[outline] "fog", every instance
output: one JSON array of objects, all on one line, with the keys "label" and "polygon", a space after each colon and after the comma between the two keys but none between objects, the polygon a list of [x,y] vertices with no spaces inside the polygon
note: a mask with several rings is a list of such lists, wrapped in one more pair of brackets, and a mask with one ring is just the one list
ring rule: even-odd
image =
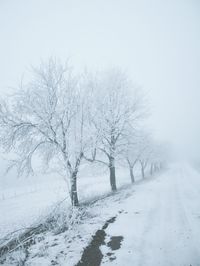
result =
[{"label": "fog", "polygon": [[69,58],[71,63],[78,68],[100,69],[112,66],[117,66],[128,72],[134,82],[141,85],[147,94],[152,115],[149,119],[149,124],[155,136],[159,139],[170,142],[180,156],[199,158],[200,143],[199,139],[200,133],[199,117],[200,111],[200,77],[199,73],[200,67],[200,4],[198,0],[142,1],[125,0],[95,1],[34,0],[30,1],[22,0],[15,1],[7,0],[0,0],[0,35],[1,41],[0,48],[0,91],[2,96],[18,85],[21,77],[28,75],[30,65],[37,65],[43,59],[54,56],[64,59]]},{"label": "fog", "polygon": [[7,266],[27,265],[94,266],[104,265],[155,266],[200,265],[200,118],[200,0],[0,0],[0,264]]}]

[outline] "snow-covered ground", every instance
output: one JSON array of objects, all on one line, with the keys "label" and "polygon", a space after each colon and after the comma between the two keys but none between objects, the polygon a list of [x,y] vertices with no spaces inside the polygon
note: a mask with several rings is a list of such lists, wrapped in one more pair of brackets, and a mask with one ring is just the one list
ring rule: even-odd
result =
[{"label": "snow-covered ground", "polygon": [[[67,185],[62,177],[50,174],[52,175],[40,176],[36,176],[25,178],[14,178],[13,176],[3,177],[0,179],[1,183],[0,190],[0,238],[1,238],[13,231],[29,227],[40,219],[47,215],[56,204],[66,199],[66,204],[70,205],[69,195]],[[107,172],[95,172],[95,174],[88,174],[86,170],[78,180],[78,190],[80,191],[79,196],[81,201],[89,200],[95,197],[101,196],[109,192],[110,192],[109,177]],[[130,183],[130,178],[128,173],[123,169],[117,169],[118,178],[117,183],[118,187],[125,185]]]},{"label": "snow-covered ground", "polygon": [[[38,266],[57,265],[66,265],[71,266],[76,264],[80,258],[83,250],[89,243],[93,234],[104,224],[107,219],[118,214],[122,200],[125,199],[131,195],[133,191],[133,187],[129,185],[122,188],[125,183],[130,184],[130,179],[127,173],[127,178],[121,176],[121,182],[118,180],[119,188],[121,183],[121,187],[120,192],[109,195],[105,193],[110,191],[109,184],[105,185],[105,184],[109,176],[101,177],[102,185],[100,181],[95,185],[90,179],[90,183],[85,182],[81,188],[85,188],[85,200],[88,191],[89,193],[87,199],[103,196],[101,200],[97,200],[94,204],[87,204],[79,209],[70,210],[72,209],[67,207],[66,201],[59,205],[53,205],[58,206],[58,210],[54,213],[48,212],[57,217],[61,214],[61,221],[58,221],[58,227],[66,222],[68,229],[64,232],[58,233],[54,231],[48,231],[38,236],[34,245],[29,248],[29,256],[24,265]],[[25,256],[23,249],[6,255],[6,260],[3,265],[19,265]],[[26,213],[30,226],[31,219],[29,219],[29,213]],[[16,226],[21,226],[18,222]],[[67,216],[65,216],[65,212],[67,212]],[[11,215],[12,220],[14,220]],[[64,217],[63,221],[62,215]]]},{"label": "snow-covered ground", "polygon": [[[46,233],[39,238],[34,245],[29,248],[28,252],[28,256],[24,265],[33,266],[61,265],[73,266],[80,262],[80,265],[85,266],[80,261],[85,249],[89,244],[97,231],[102,229],[108,219],[115,217],[115,220],[104,229],[105,235],[99,243],[99,249],[101,261],[101,265],[154,266],[200,266],[200,173],[187,164],[173,164],[165,171],[143,181],[136,182],[135,186],[130,186],[113,195],[98,201],[79,210],[81,215],[76,213],[72,214],[81,219],[70,227],[67,231],[57,234],[52,232]],[[105,180],[101,176],[102,184],[102,188],[99,181],[98,186],[89,186],[87,182],[80,183],[80,187],[85,190],[85,196],[100,195],[110,187],[105,187]],[[7,259],[4,265],[16,265],[24,255],[17,251],[13,259]],[[121,185],[129,182],[128,172],[126,177],[121,173]],[[112,245],[111,243],[114,238],[117,242]],[[93,266],[100,265],[94,263],[89,265]],[[96,249],[98,252],[98,247],[91,247]],[[93,254],[97,251],[92,250]]]},{"label": "snow-covered ground", "polygon": [[[106,232],[108,236],[123,236],[122,247],[115,252],[116,259],[112,263],[106,255],[103,260],[103,265],[113,265],[160,266],[200,266],[200,174],[188,165],[184,166],[177,165],[173,165],[170,170],[151,181],[137,187],[132,197],[127,200],[123,207],[124,211],[118,218],[115,223],[109,226]],[[110,250],[104,246],[103,247],[104,254]]]}]

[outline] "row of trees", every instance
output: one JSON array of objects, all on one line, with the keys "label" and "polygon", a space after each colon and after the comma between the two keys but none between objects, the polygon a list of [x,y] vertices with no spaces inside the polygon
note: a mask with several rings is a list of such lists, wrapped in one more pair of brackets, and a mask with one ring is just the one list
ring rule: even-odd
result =
[{"label": "row of trees", "polygon": [[132,135],[131,141],[126,147],[125,153],[122,154],[129,168],[130,175],[132,183],[136,182],[135,181],[134,173],[134,169],[139,163],[139,166],[141,170],[141,175],[144,180],[145,177],[145,173],[147,170],[148,165],[149,167],[149,171],[147,172],[151,175],[156,171],[162,169],[165,163],[166,159],[166,149],[163,144],[159,144],[154,141],[149,133],[142,131],[140,131],[136,133],[138,134]]},{"label": "row of trees", "polygon": [[72,205],[77,206],[79,203],[77,189],[77,178],[81,164],[85,161],[92,163],[101,163],[108,167],[110,174],[110,183],[112,191],[117,191],[115,170],[116,162],[123,159],[129,167],[132,181],[134,183],[134,175],[133,170],[136,163],[140,162],[143,176],[147,165],[151,161],[151,172],[160,159],[160,150],[150,139],[149,135],[141,131],[142,123],[146,113],[145,109],[144,98],[140,91],[135,88],[124,73],[115,69],[105,72],[93,74],[86,72],[80,75],[75,75],[69,65],[64,65],[51,58],[47,63],[42,63],[38,68],[34,68],[32,81],[23,86],[11,97],[5,100],[1,100],[0,109],[0,143],[3,150],[9,153],[12,158],[10,168],[16,166],[19,175],[30,175],[40,163],[46,171],[50,168],[63,173],[70,182],[70,194]]}]

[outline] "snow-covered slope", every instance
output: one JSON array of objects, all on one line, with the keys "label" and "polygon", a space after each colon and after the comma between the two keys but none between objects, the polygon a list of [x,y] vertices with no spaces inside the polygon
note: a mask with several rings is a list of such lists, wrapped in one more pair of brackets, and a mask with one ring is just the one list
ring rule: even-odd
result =
[{"label": "snow-covered slope", "polygon": [[[53,174],[50,175],[36,176],[25,178],[16,178],[13,176],[0,177],[0,213],[4,215],[0,215],[0,238],[13,231],[25,228],[30,226],[49,213],[56,205],[58,203],[66,199],[66,204],[70,206],[70,202],[68,188],[66,182],[60,176]],[[88,200],[97,196],[97,197],[110,192],[109,175],[107,172],[94,171],[94,176],[90,172],[90,176],[85,170],[78,179],[78,183],[79,197],[81,201]],[[131,183],[130,182],[129,172],[124,169],[117,169],[117,174],[118,178],[117,183],[118,187]]]}]

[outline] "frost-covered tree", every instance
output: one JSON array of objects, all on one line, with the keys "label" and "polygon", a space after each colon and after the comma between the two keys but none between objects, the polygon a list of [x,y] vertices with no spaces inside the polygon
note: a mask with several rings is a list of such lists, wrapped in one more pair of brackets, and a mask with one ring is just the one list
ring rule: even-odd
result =
[{"label": "frost-covered tree", "polygon": [[152,158],[153,150],[153,143],[151,137],[147,132],[141,131],[140,134],[140,140],[137,145],[138,147],[138,161],[140,164],[141,168],[141,172],[142,178],[145,178],[145,171],[149,163],[151,158]]},{"label": "frost-covered tree", "polygon": [[64,66],[51,58],[47,63],[42,63],[39,68],[34,69],[32,82],[25,85],[6,101],[1,100],[0,111],[0,143],[4,150],[15,155],[11,165],[16,167],[19,175],[30,174],[34,171],[33,160],[42,160],[43,164],[47,169],[54,163],[60,171],[64,171],[65,175],[69,177],[70,183],[70,194],[72,205],[78,205],[77,182],[77,175],[85,152],[86,154],[93,142],[93,138],[89,118],[90,108],[88,98],[89,97],[85,87],[80,78],[72,74],[71,70],[68,66]]},{"label": "frost-covered tree", "polygon": [[129,169],[129,171],[132,184],[133,183],[135,182],[134,169],[134,168],[138,161],[138,156],[136,152],[135,154],[134,146],[130,145],[132,146],[129,146],[129,148],[127,152],[126,159]]},{"label": "frost-covered tree", "polygon": [[136,127],[143,114],[142,105],[142,98],[138,91],[131,83],[123,72],[115,69],[102,73],[91,81],[95,97],[95,110],[93,118],[93,123],[96,129],[98,137],[98,146],[96,160],[97,161],[102,163],[108,167],[110,174],[110,183],[112,192],[117,190],[116,182],[116,161],[120,156],[124,150],[124,148],[127,144],[127,135],[131,127]]},{"label": "frost-covered tree", "polygon": [[128,164],[131,181],[133,183],[135,182],[134,169],[140,158],[140,135],[136,134],[138,133],[136,132],[131,131],[129,135],[127,137],[127,143],[124,150],[123,155],[123,161],[124,159],[127,166]]},{"label": "frost-covered tree", "polygon": [[166,162],[167,158],[167,149],[164,143],[158,143],[154,141],[153,145],[152,150],[150,161],[150,172],[151,176],[155,171],[162,169]]}]

